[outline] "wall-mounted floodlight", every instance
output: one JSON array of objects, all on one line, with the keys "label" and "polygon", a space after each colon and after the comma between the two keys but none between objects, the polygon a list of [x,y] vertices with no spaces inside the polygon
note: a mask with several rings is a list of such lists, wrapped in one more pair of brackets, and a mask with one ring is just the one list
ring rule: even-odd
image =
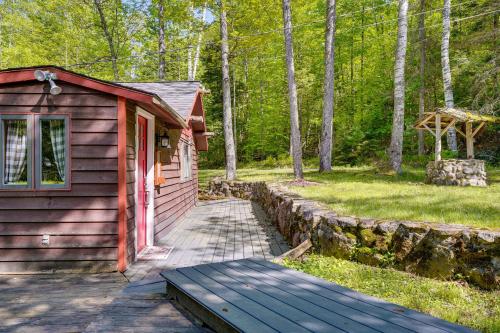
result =
[{"label": "wall-mounted floodlight", "polygon": [[62,88],[56,85],[57,84],[53,81],[57,79],[57,75],[48,71],[36,70],[34,73],[35,79],[42,82],[45,81],[49,81],[50,87],[50,93],[53,95],[57,95],[61,93],[62,92]]}]

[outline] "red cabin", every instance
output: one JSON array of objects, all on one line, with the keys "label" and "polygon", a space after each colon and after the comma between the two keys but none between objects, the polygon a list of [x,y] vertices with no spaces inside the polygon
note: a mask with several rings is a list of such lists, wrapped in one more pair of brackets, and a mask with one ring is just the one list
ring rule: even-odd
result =
[{"label": "red cabin", "polygon": [[203,91],[198,81],[135,83],[116,83],[99,80],[52,66],[0,70],[0,273],[56,271],[124,271],[142,250],[164,236],[197,201],[197,153],[208,149],[207,136],[202,99]]}]

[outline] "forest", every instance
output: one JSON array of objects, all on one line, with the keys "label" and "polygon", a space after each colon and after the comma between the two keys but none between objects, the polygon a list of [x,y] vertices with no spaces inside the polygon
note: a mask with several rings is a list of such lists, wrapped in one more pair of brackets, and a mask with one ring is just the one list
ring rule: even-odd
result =
[{"label": "forest", "polygon": [[[210,141],[210,150],[200,158],[204,167],[215,168],[225,166],[222,63],[220,18],[223,11],[227,21],[228,71],[232,127],[237,165],[287,166],[292,165],[289,97],[282,0],[213,1],[197,0],[1,0],[0,5],[0,69],[47,64],[57,65],[76,72],[111,81],[200,80],[207,91],[204,98],[208,128],[216,134]],[[404,78],[403,162],[408,163],[426,161],[433,157],[433,137],[426,133],[421,140],[413,126],[421,110],[430,111],[445,105],[442,64],[443,3],[448,3],[450,15],[449,63],[454,104],[484,114],[499,115],[498,56],[499,52],[498,29],[499,3],[493,0],[459,1],[423,0],[398,1],[384,0],[347,0],[336,3],[333,40],[334,56],[333,142],[331,156],[333,165],[356,165],[388,160],[394,109],[394,72],[398,34],[398,8],[401,2],[407,2],[407,35]],[[297,93],[298,126],[301,152],[306,166],[318,168],[321,136],[325,69],[325,37],[327,5],[336,1],[292,0],[291,5],[291,36]],[[500,159],[499,124],[491,124],[476,142],[476,157],[497,165]],[[462,156],[464,143],[458,138],[458,151],[443,151],[445,157]]]}]

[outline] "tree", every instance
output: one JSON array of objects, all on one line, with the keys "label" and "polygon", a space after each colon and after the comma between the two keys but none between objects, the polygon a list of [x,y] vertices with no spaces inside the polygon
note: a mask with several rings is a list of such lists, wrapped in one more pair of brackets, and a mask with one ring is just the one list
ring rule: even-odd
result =
[{"label": "tree", "polygon": [[[197,70],[200,56],[201,47],[203,36],[203,30],[201,30],[198,35],[198,39],[194,58],[193,65],[191,71],[191,79],[194,80],[196,79]],[[205,23],[207,8],[208,4],[206,0],[203,8],[201,21],[204,26]]]},{"label": "tree", "polygon": [[291,139],[292,153],[293,157],[294,175],[297,180],[303,179],[302,158],[302,154],[301,137],[299,125],[299,120],[297,96],[297,89],[295,79],[295,74],[293,50],[292,30],[291,11],[290,0],[283,0],[282,5],[284,25],[285,46],[286,52],[286,58],[288,77],[288,89],[290,113]]},{"label": "tree", "polygon": [[390,160],[392,168],[398,173],[401,173],[402,156],[403,146],[404,119],[405,89],[405,63],[407,40],[408,16],[407,18],[408,4],[408,0],[399,0],[398,25],[398,29],[394,70],[394,104],[393,119],[391,141],[389,149]]},{"label": "tree", "polygon": [[230,76],[228,55],[229,53],[227,24],[226,13],[223,2],[222,0],[218,0],[218,4],[220,8],[220,25],[221,43],[222,65],[223,107],[223,123],[225,143],[226,159],[226,178],[233,181],[236,177],[236,159],[232,121],[231,98],[231,93]]},{"label": "tree", "polygon": [[[426,53],[425,18],[425,0],[420,0],[420,8],[419,25],[418,32],[419,30],[420,53],[420,66],[419,70],[420,78],[419,101],[419,118],[421,118],[425,111],[425,94],[426,90],[425,85],[425,73]],[[425,145],[424,130],[418,130],[418,155],[425,155]]]},{"label": "tree", "polygon": [[[445,101],[445,106],[448,108],[454,108],[454,101],[451,78],[451,72],[449,58],[450,23],[451,8],[451,0],[444,0],[442,16],[443,22],[442,42],[441,49],[441,59],[443,80]],[[454,127],[450,127],[447,133],[447,143],[449,149],[456,152],[458,150],[457,145],[456,132]]]},{"label": "tree", "polygon": [[100,26],[107,41],[111,57],[113,72],[114,80],[118,82],[119,74],[117,64],[117,52],[115,47],[112,33],[109,29],[108,24],[104,12],[103,4],[102,0],[94,0],[94,5],[99,15],[100,22]]},{"label": "tree", "polygon": [[333,128],[334,106],[334,57],[336,21],[336,0],[327,0],[326,26],[325,39],[325,49],[324,53],[325,71],[324,81],[323,112],[321,137],[320,148],[320,162],[319,171],[331,171],[332,167],[332,148]]},{"label": "tree", "polygon": [[158,47],[159,55],[158,78],[160,80],[165,80],[165,55],[166,51],[165,38],[165,33],[164,12],[165,8],[164,7],[164,0],[158,0],[158,28],[159,26],[158,35]]}]

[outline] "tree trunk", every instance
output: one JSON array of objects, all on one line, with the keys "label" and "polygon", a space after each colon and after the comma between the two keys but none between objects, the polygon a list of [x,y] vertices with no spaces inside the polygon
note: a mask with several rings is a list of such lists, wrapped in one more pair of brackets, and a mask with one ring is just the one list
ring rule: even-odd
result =
[{"label": "tree trunk", "polygon": [[229,73],[229,64],[228,55],[229,51],[228,42],[228,36],[226,16],[223,1],[219,0],[218,4],[220,8],[220,23],[221,43],[222,65],[222,71],[223,103],[223,121],[226,156],[226,179],[233,180],[236,178],[236,161],[234,140],[232,124],[231,97],[231,89]]},{"label": "tree trunk", "polygon": [[188,80],[191,81],[193,80],[192,75],[192,48],[190,44],[188,47],[187,58],[188,56],[187,62],[187,66],[188,66],[187,70],[188,72]]},{"label": "tree trunk", "polygon": [[237,153],[238,143],[237,118],[238,114],[238,110],[236,106],[236,82],[235,71],[233,67],[232,75],[233,91],[232,95],[233,99],[232,110],[234,111],[232,116],[233,124],[234,141],[235,159],[237,162],[238,157]]},{"label": "tree trunk", "polygon": [[[196,75],[200,56],[202,40],[203,36],[203,30],[199,31],[198,39],[195,53],[194,58],[191,75],[191,79],[194,80],[196,79]],[[205,23],[207,8],[207,0],[204,5],[203,11],[202,14],[202,21],[203,25]]]},{"label": "tree trunk", "polygon": [[303,179],[302,158],[301,136],[300,132],[297,97],[297,91],[295,79],[294,59],[293,52],[292,30],[291,11],[290,0],[282,0],[283,10],[284,32],[285,41],[287,69],[290,111],[291,139],[293,153],[294,175],[297,180]]},{"label": "tree trunk", "polygon": [[493,49],[495,53],[497,56],[493,57],[494,68],[495,84],[495,89],[494,91],[498,92],[498,84],[499,86],[498,74],[499,70],[498,69],[497,57],[500,53],[498,51],[498,44],[499,44],[497,39],[498,23],[498,16],[496,13],[493,18]]},{"label": "tree trunk", "polygon": [[164,0],[159,0],[158,5],[158,16],[159,32],[158,39],[159,55],[159,59],[158,76],[159,80],[165,80],[165,56],[166,50],[165,39],[165,35],[164,12]]},{"label": "tree trunk", "polygon": [[[443,30],[442,34],[441,57],[442,70],[444,90],[445,100],[445,104],[447,108],[454,108],[454,102],[451,78],[451,74],[449,58],[449,50],[450,28],[451,0],[444,0],[443,11],[442,15],[443,17]],[[447,142],[448,148],[452,151],[457,152],[457,145],[456,132],[454,127],[450,127],[447,133]]]},{"label": "tree trunk", "polygon": [[405,62],[407,42],[407,36],[408,20],[407,16],[408,6],[408,0],[399,0],[398,29],[396,52],[395,56],[394,79],[394,106],[392,132],[391,141],[389,149],[390,160],[392,168],[398,173],[401,173],[403,143],[405,95]]},{"label": "tree trunk", "polygon": [[332,167],[333,126],[334,110],[334,57],[336,21],[336,0],[327,0],[326,28],[325,37],[325,53],[324,57],[325,67],[324,85],[323,108],[322,128],[320,146],[320,163],[319,170],[320,172],[331,171]]},{"label": "tree trunk", "polygon": [[361,26],[363,27],[361,33],[361,51],[360,72],[360,98],[361,104],[360,102],[362,117],[364,118],[365,109],[364,86],[365,82],[364,81],[364,59],[365,51],[364,53],[365,47],[365,27],[364,29],[365,21],[365,8],[364,3],[362,9]]},{"label": "tree trunk", "polygon": [[[419,28],[420,54],[420,78],[419,101],[419,118],[421,118],[425,111],[425,77],[426,51],[426,47],[425,16],[425,0],[420,0],[420,7]],[[418,155],[423,156],[425,152],[424,130],[418,130]]]},{"label": "tree trunk", "polygon": [[104,35],[107,41],[111,57],[112,66],[114,78],[115,82],[119,80],[119,74],[117,64],[117,56],[116,51],[111,33],[109,30],[105,16],[103,11],[102,4],[101,0],[94,0],[95,7],[98,12],[100,19],[101,27],[103,30]]}]

